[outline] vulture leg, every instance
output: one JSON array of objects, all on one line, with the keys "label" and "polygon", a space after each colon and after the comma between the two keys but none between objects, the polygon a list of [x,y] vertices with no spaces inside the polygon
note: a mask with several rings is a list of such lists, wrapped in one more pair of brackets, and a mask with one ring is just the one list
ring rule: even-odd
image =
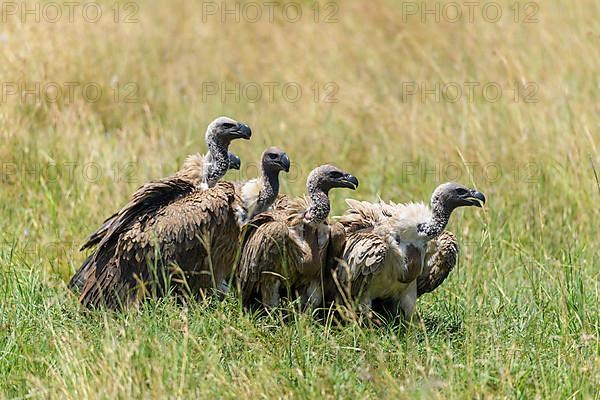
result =
[{"label": "vulture leg", "polygon": [[364,295],[360,300],[358,307],[359,314],[367,318],[368,319],[372,319],[373,317],[373,310],[372,308],[373,306],[371,297],[367,295]]},{"label": "vulture leg", "polygon": [[281,283],[280,279],[274,278],[265,280],[265,283],[261,287],[261,297],[263,305],[268,308],[272,308],[277,307],[280,303],[280,293]]},{"label": "vulture leg", "polygon": [[387,299],[376,299],[373,303],[373,311],[381,315],[385,318],[390,320],[394,320],[399,317],[406,322],[410,322],[413,317],[417,298],[416,293],[416,285],[413,281],[402,293]]},{"label": "vulture leg", "polygon": [[302,296],[302,304],[305,304],[307,310],[311,311],[318,307],[322,302],[323,298],[322,293],[322,289],[320,281],[311,281],[307,288],[303,291]]},{"label": "vulture leg", "polygon": [[398,308],[402,310],[404,319],[406,322],[410,322],[412,318],[415,308],[417,296],[417,286],[415,280],[409,284],[409,285],[405,291],[399,297],[397,302]]}]

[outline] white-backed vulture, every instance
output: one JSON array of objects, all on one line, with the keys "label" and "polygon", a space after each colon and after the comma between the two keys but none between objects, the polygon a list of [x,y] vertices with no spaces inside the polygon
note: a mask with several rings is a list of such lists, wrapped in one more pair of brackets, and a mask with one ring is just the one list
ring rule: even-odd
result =
[{"label": "white-backed vulture", "polygon": [[[93,248],[98,245],[111,229],[115,222],[121,223],[129,219],[147,204],[159,201],[168,201],[198,188],[212,187],[224,176],[228,169],[239,169],[241,164],[239,157],[228,151],[229,143],[236,139],[250,139],[251,131],[248,126],[227,117],[219,117],[208,125],[205,136],[208,151],[205,155],[194,154],[187,157],[181,169],[171,176],[155,181],[148,182],[136,190],[132,196],[130,202],[119,211],[106,219],[100,227],[87,238],[80,251]],[[68,286],[72,290],[80,291],[83,287],[85,274],[93,255],[90,255],[71,279]],[[173,190],[174,186],[178,190]]]},{"label": "white-backed vulture", "polygon": [[[268,174],[262,173],[260,177],[244,182],[235,182],[236,191],[240,194],[242,202],[244,206],[243,212],[239,215],[240,225],[245,224],[251,218],[263,212],[267,211],[277,197],[279,192],[279,182],[277,174]],[[289,172],[291,164],[289,157],[279,149],[274,146],[264,151],[262,161],[263,165],[263,169],[273,163],[285,172]]]},{"label": "white-backed vulture", "polygon": [[[343,256],[344,262],[339,265],[336,272],[337,279],[346,297],[358,302],[359,311],[370,315],[372,307],[372,301],[376,300],[390,304],[394,312],[402,311],[405,319],[411,319],[417,296],[417,279],[425,272],[423,267],[428,244],[433,240],[439,239],[454,209],[463,206],[474,206],[481,207],[485,200],[484,194],[455,183],[446,183],[438,187],[433,193],[431,200],[431,208],[422,203],[395,204],[391,202],[370,203],[351,200],[346,200],[350,208],[340,220],[346,231],[346,243]],[[436,257],[431,255],[427,261],[433,261]],[[436,247],[432,245],[433,255]]]},{"label": "white-backed vulture", "polygon": [[[206,190],[196,187],[189,192],[185,182],[181,195],[163,202],[145,203],[143,208],[138,209],[134,218],[121,224],[115,224],[99,244],[92,258],[80,299],[81,303],[87,306],[105,305],[115,309],[128,305],[148,296],[163,296],[170,288],[179,293],[197,295],[202,291],[218,287],[225,277],[229,275],[235,260],[240,230],[240,215],[247,215],[250,204],[245,204],[233,183],[220,182],[215,186]],[[269,177],[266,181],[275,182],[280,171],[289,169],[289,160],[286,154],[278,149],[268,149],[262,156],[262,174]],[[278,193],[273,191],[273,187],[265,185],[260,197],[270,204],[275,200]],[[169,190],[179,191],[180,187],[176,186]]]},{"label": "white-backed vulture", "polygon": [[343,249],[344,235],[343,227],[339,224],[332,224],[326,220],[330,211],[329,191],[334,188],[348,188],[354,190],[359,186],[357,178],[331,165],[325,165],[317,168],[311,172],[307,180],[308,197],[291,200],[286,197],[280,197],[274,205],[272,211],[260,215],[250,222],[249,230],[246,234],[238,270],[238,285],[244,305],[249,306],[255,300],[259,300],[266,307],[278,306],[283,293],[298,294],[303,305],[313,308],[322,302],[324,290],[323,286],[324,274],[328,272],[326,267],[335,256],[340,257]]}]

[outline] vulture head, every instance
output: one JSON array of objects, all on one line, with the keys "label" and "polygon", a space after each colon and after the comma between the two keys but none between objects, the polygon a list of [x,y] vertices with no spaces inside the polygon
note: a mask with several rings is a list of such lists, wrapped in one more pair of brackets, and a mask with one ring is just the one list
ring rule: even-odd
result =
[{"label": "vulture head", "polygon": [[270,147],[263,152],[262,159],[261,161],[263,170],[266,175],[276,175],[282,171],[289,172],[291,164],[290,160],[287,154],[282,150],[276,147]]},{"label": "vulture head", "polygon": [[485,195],[473,189],[470,189],[457,183],[448,182],[441,185],[436,188],[431,197],[432,217],[429,222],[418,224],[417,231],[422,235],[429,239],[437,236],[441,234],[445,228],[453,211],[458,207],[469,206],[481,207],[486,201]]},{"label": "vulture head", "polygon": [[[206,141],[209,151],[205,169],[203,173],[203,181],[201,185],[204,188],[213,187],[226,173],[228,169],[232,168],[231,164],[232,158],[230,153],[228,153],[228,149],[231,142],[236,139],[250,139],[251,135],[251,129],[246,125],[227,117],[220,117],[209,124],[206,133]],[[236,164],[235,158],[232,164]]]},{"label": "vulture head", "polygon": [[229,144],[232,140],[241,139],[249,140],[252,133],[250,127],[243,123],[239,122],[227,117],[219,117],[209,124],[206,133],[206,142],[209,143],[215,142],[223,144]]},{"label": "vulture head", "polygon": [[307,185],[309,193],[312,193],[315,189],[319,189],[325,193],[328,193],[331,188],[346,188],[354,190],[359,186],[358,178],[332,165],[324,165],[319,167],[318,167],[311,172],[307,180]]},{"label": "vulture head", "polygon": [[432,195],[431,201],[432,207],[441,206],[445,211],[450,212],[459,207],[468,206],[482,207],[482,206],[486,201],[484,194],[478,191],[466,187],[457,183],[449,182],[441,185],[436,188]]},{"label": "vulture head", "polygon": [[282,171],[289,172],[290,166],[290,159],[284,151],[275,147],[270,147],[263,152],[261,162],[261,169],[262,175],[260,179],[253,179],[243,184],[241,191],[242,207],[238,214],[238,222],[241,227],[254,216],[266,211],[276,200],[279,193],[279,173]]},{"label": "vulture head", "polygon": [[235,154],[231,152],[228,152],[229,164],[229,169],[238,170],[240,170],[241,166],[241,159]]},{"label": "vulture head", "polygon": [[307,181],[307,187],[311,200],[311,204],[304,214],[303,220],[305,224],[314,225],[319,224],[326,220],[330,211],[330,204],[328,196],[329,190],[335,188],[346,188],[354,190],[358,187],[359,183],[357,178],[350,174],[332,165],[323,165],[313,170],[309,175]]}]

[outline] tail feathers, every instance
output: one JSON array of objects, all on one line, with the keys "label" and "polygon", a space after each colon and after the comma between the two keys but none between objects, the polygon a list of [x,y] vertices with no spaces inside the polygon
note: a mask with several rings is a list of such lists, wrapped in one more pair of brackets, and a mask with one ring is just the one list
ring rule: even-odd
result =
[{"label": "tail feathers", "polygon": [[71,291],[76,292],[81,292],[84,286],[87,273],[92,264],[93,254],[89,255],[80,268],[73,276],[69,282],[68,287]]}]

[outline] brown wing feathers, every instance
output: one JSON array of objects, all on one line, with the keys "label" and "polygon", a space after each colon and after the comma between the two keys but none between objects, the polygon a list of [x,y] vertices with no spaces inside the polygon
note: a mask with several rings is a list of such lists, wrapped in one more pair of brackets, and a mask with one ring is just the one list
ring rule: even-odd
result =
[{"label": "brown wing feathers", "polygon": [[[195,189],[194,185],[188,181],[174,176],[160,180],[148,183],[139,188],[133,195],[129,203],[119,211],[105,221],[100,228],[89,237],[81,248],[83,250],[101,246],[109,240],[112,235],[119,235],[123,230],[128,228],[133,218],[143,218],[153,212],[160,207],[180,197],[190,193]],[[95,251],[83,264],[70,281],[69,286],[73,289],[81,290],[91,265],[90,263],[97,256]]]},{"label": "brown wing feathers", "polygon": [[[171,276],[173,266],[177,265],[191,290],[214,287],[231,269],[239,232],[235,220],[235,206],[236,196],[233,186],[228,183],[221,183],[211,190],[196,191],[160,206],[154,203],[136,209],[137,213],[129,212],[127,218],[120,219],[99,244],[91,265],[81,297],[82,303],[88,305],[105,304],[116,309],[121,302],[128,303],[139,295],[144,286],[151,286],[155,289],[166,291],[165,279]],[[233,240],[221,240],[228,236]]]},{"label": "brown wing feathers", "polygon": [[417,295],[419,296],[431,292],[441,285],[455,267],[457,263],[459,252],[458,244],[454,235],[450,232],[444,231],[437,239],[430,242],[425,255],[425,261],[424,270],[417,280]]}]

